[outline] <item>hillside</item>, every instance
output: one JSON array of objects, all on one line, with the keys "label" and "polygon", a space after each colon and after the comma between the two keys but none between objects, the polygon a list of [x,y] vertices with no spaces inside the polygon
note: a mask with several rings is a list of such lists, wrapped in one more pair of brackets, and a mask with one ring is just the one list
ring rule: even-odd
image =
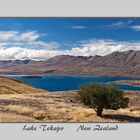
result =
[{"label": "hillside", "polygon": [[0,73],[3,74],[25,74],[34,75],[38,74],[59,75],[89,75],[110,76],[121,76],[136,77],[140,77],[140,51],[135,51],[129,50],[131,51],[121,52],[114,52],[108,55],[104,56],[92,56],[88,57],[78,56],[74,56],[64,55],[56,56],[45,61],[22,60],[1,61],[0,62]]},{"label": "hillside", "polygon": [[140,92],[138,91],[126,91],[126,95],[130,100],[129,107],[126,109],[120,109],[116,111],[114,110],[104,110],[103,113],[104,117],[102,118],[97,116],[94,110],[85,106],[77,101],[77,95],[78,97],[77,91],[52,92],[49,92],[38,89],[35,88],[20,82],[16,80],[3,77],[0,77],[0,122],[140,122]]},{"label": "hillside", "polygon": [[37,93],[43,91],[39,89],[38,89],[26,84],[21,81],[20,81],[13,79],[0,76],[0,94],[18,94],[16,93],[20,94],[33,93]]},{"label": "hillside", "polygon": [[123,67],[121,66],[129,67],[133,67],[140,66],[140,51],[136,51],[130,50],[131,51],[121,52],[114,52],[108,55],[101,57],[95,57],[97,58],[92,57],[92,61],[91,62],[93,66],[104,66],[113,67],[111,66],[116,67]]}]

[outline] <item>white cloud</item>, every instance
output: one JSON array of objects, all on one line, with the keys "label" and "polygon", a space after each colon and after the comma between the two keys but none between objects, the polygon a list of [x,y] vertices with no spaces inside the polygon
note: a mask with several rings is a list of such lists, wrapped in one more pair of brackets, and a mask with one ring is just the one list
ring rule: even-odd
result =
[{"label": "white cloud", "polygon": [[45,48],[50,49],[58,48],[59,46],[60,45],[56,42],[45,42],[40,40],[40,39],[42,36],[46,36],[46,34],[40,34],[36,31],[28,31],[24,32],[12,31],[0,31],[0,48],[6,47],[7,48],[12,47],[16,47],[31,48],[41,49],[42,48],[47,49]]},{"label": "white cloud", "polygon": [[73,25],[75,26],[70,26],[71,29],[84,29],[88,27],[81,25]]},{"label": "white cloud", "polygon": [[33,42],[29,42],[28,45],[28,47],[29,45],[31,49],[33,45],[33,48],[37,47],[39,49],[43,48],[46,49],[55,49],[60,47],[59,43],[55,42],[47,42],[49,43],[42,41],[37,41]]},{"label": "white cloud", "polygon": [[16,47],[11,47],[13,48],[8,48],[0,49],[0,60],[7,60],[12,59],[10,60],[19,59],[29,59],[40,60],[47,59],[54,56],[59,55],[63,54],[62,53],[61,51],[49,50],[41,50],[31,49]]},{"label": "white cloud", "polygon": [[129,25],[133,22],[133,20],[129,20],[127,21],[120,21],[112,23],[108,25],[105,25],[105,27],[108,27],[117,28],[117,29],[125,27]]},{"label": "white cloud", "polygon": [[123,42],[111,40],[90,40],[86,41],[83,41],[78,44],[79,47],[76,47],[71,50],[71,52],[75,55],[79,55],[79,54],[83,56],[90,56],[99,55],[103,56],[111,53],[116,51],[120,51],[121,53],[121,51],[136,50],[140,50],[140,42]]},{"label": "white cloud", "polygon": [[92,39],[94,40],[87,40],[83,41],[73,44],[73,45],[72,49],[59,50],[57,49],[48,49],[48,47],[45,48],[47,49],[35,49],[34,47],[30,48],[25,48],[16,46],[7,48],[8,47],[0,47],[0,58],[1,60],[8,59],[27,59],[41,60],[45,60],[57,55],[65,55],[84,56],[88,56],[101,55],[103,56],[111,53],[117,51],[137,50],[140,50],[140,42],[122,42],[111,40],[96,40]]},{"label": "white cloud", "polygon": [[19,41],[17,42],[22,41],[34,41],[38,39],[40,36],[41,38],[41,34],[37,33],[37,31],[31,31],[25,32],[11,31],[0,31],[0,39],[1,43],[3,41],[14,41],[12,42]]},{"label": "white cloud", "polygon": [[0,41],[7,41],[15,39],[16,36],[17,38],[18,32],[16,31],[0,31]]},{"label": "white cloud", "polygon": [[17,40],[26,41],[33,41],[37,40],[40,36],[36,31],[32,31],[28,32],[25,32],[21,34],[17,37]]},{"label": "white cloud", "polygon": [[136,31],[140,31],[140,25],[134,25],[136,26],[131,26],[130,28]]},{"label": "white cloud", "polygon": [[[53,41],[51,42],[47,42],[43,41],[40,39],[42,36],[46,36],[46,34],[41,34],[36,31],[28,31],[24,32],[12,31],[0,31],[0,60],[9,59],[23,59],[27,58],[32,59],[41,59],[48,58],[50,55],[50,50],[55,49],[59,47],[59,45],[58,43]],[[55,52],[51,52],[52,55],[56,53]]]}]

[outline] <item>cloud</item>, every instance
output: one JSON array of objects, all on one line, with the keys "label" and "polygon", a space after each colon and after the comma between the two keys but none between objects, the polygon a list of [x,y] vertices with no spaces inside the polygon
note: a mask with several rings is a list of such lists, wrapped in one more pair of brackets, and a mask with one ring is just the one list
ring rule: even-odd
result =
[{"label": "cloud", "polygon": [[5,41],[11,41],[15,42],[16,41],[21,42],[25,41],[23,42],[28,41],[34,41],[41,37],[41,34],[37,33],[37,31],[31,31],[25,32],[11,31],[0,31],[0,42]]},{"label": "cloud", "polygon": [[[85,40],[72,44],[72,48],[70,49],[61,50],[57,49],[49,49],[48,47],[39,49],[37,49],[33,47],[32,48],[18,47],[19,46],[12,47],[6,48],[8,47],[0,47],[0,60],[19,59],[26,59],[41,60],[45,60],[58,55],[64,55],[83,56],[88,56],[101,55],[103,56],[111,53],[116,51],[120,51],[136,50],[140,50],[140,42],[124,42],[112,40],[108,39],[108,40],[101,39],[99,40],[94,39],[90,40]],[[52,44],[48,44],[48,46],[54,45],[55,46],[57,44],[53,43]],[[57,45],[59,45],[58,43]],[[43,45],[44,47],[44,44]]]},{"label": "cloud", "polygon": [[76,45],[79,47],[72,48],[71,52],[75,55],[79,55],[79,54],[83,56],[90,56],[99,55],[103,56],[114,52],[116,51],[120,51],[120,52],[124,51],[133,50],[140,50],[140,42],[124,42],[112,40],[108,39],[109,40],[104,40],[102,39],[98,40],[92,39],[94,40],[87,40],[79,42],[80,43]]},{"label": "cloud", "polygon": [[26,41],[33,41],[37,40],[40,36],[36,31],[32,31],[28,32],[25,32],[21,34],[17,37],[17,40]]},{"label": "cloud", "polygon": [[18,32],[14,31],[0,31],[0,41],[7,41],[16,40],[14,39],[18,36]]},{"label": "cloud", "polygon": [[[42,36],[46,36],[46,34],[41,34],[36,31],[28,31],[24,32],[14,31],[0,31],[0,60],[2,60],[7,59],[5,60],[14,59],[23,59],[27,58],[32,59],[41,59],[48,58],[50,53],[50,50],[55,49],[60,47],[59,43],[53,41],[49,42],[42,41],[41,38]],[[56,53],[55,52],[51,52],[52,55]]]},{"label": "cloud", "polygon": [[75,26],[70,26],[71,29],[86,29],[88,27],[81,25],[73,25]]},{"label": "cloud", "polygon": [[44,37],[48,36],[45,34],[41,34],[36,31],[28,31],[24,32],[12,31],[0,31],[0,48],[18,47],[24,48],[28,48],[43,49],[44,47],[44,49],[48,48],[46,49],[52,49],[60,47],[58,43],[53,41],[51,42],[47,42],[41,41],[41,37],[46,36]]},{"label": "cloud", "polygon": [[127,27],[129,25],[133,22],[133,20],[129,20],[127,21],[120,21],[112,23],[108,25],[105,25],[105,27],[109,27],[118,29],[121,28]]},{"label": "cloud", "polygon": [[131,26],[129,27],[135,31],[140,31],[140,25],[136,25],[135,26]]},{"label": "cloud", "polygon": [[16,47],[11,47],[13,48],[8,48],[0,49],[0,59],[3,60],[8,60],[23,59],[29,59],[38,60],[42,60],[47,59],[53,56],[55,56],[61,54],[61,52],[53,50],[41,50],[31,49]]}]

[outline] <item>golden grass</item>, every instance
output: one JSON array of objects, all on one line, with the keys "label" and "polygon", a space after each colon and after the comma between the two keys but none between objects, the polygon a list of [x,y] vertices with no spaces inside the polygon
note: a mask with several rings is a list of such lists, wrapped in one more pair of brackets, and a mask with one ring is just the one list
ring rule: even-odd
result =
[{"label": "golden grass", "polygon": [[20,115],[13,113],[2,113],[1,111],[0,116],[0,122],[36,122],[36,119],[34,119],[28,116]]},{"label": "golden grass", "polygon": [[27,114],[31,114],[34,110],[34,109],[27,106],[15,105],[9,105],[4,108],[8,111],[18,112],[16,113],[24,115]]},{"label": "golden grass", "polygon": [[95,115],[95,111],[92,109],[84,109],[86,108],[82,109],[78,111],[76,109],[76,113],[79,115],[86,117],[88,117],[92,115]]},{"label": "golden grass", "polygon": [[35,111],[32,113],[32,117],[38,120],[43,120],[46,116],[45,112],[40,110],[41,111]]},{"label": "golden grass", "polygon": [[24,83],[20,81],[10,78],[8,78],[0,76],[0,94],[15,94],[19,93],[17,94],[30,93],[35,93],[43,91],[43,90],[38,89]]},{"label": "golden grass", "polygon": [[41,122],[39,121],[48,122],[119,122],[123,121],[127,122],[132,121],[139,121],[140,123],[140,92],[133,91],[126,91],[125,96],[129,98],[130,102],[129,107],[125,109],[113,110],[104,110],[103,113],[104,117],[98,117],[93,109],[87,107],[82,104],[81,104],[76,100],[77,96],[78,96],[77,91],[55,92],[49,92],[37,89],[19,82],[11,80],[12,79],[0,78],[1,81],[2,79],[5,84],[0,82],[0,122],[36,122],[34,121]]},{"label": "golden grass", "polygon": [[[77,96],[76,91],[68,91],[70,92],[66,92],[60,93],[62,92],[58,92],[52,93],[54,92],[35,93],[27,94],[1,94],[0,97],[0,120],[1,122],[6,121],[12,122],[29,121],[33,122],[36,121],[41,122],[39,121],[48,122],[117,122],[122,121],[114,118],[107,118],[103,117],[103,118],[97,116],[95,111],[91,108],[89,108],[77,102],[76,103],[75,97]],[[129,95],[130,101],[130,103],[129,108],[125,109],[113,110],[104,110],[103,113],[105,115],[127,115],[131,116],[140,117],[139,103],[139,99],[134,102],[131,100],[137,99],[140,95],[140,94],[133,94],[135,95],[134,97],[132,93]],[[124,121],[128,121],[130,120],[126,120]]]}]

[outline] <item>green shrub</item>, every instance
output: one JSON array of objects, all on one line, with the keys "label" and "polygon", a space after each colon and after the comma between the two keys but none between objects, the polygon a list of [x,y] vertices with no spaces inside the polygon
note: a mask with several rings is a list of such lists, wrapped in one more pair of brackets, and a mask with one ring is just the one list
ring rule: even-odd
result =
[{"label": "green shrub", "polygon": [[129,100],[128,98],[124,98],[124,91],[118,89],[114,86],[105,86],[97,84],[92,84],[93,83],[89,84],[85,84],[81,86],[79,92],[78,92],[80,96],[79,97],[80,101],[86,105],[93,108],[96,112],[98,116],[102,116],[103,109],[112,109],[116,110],[120,108],[126,108],[128,106]]}]

